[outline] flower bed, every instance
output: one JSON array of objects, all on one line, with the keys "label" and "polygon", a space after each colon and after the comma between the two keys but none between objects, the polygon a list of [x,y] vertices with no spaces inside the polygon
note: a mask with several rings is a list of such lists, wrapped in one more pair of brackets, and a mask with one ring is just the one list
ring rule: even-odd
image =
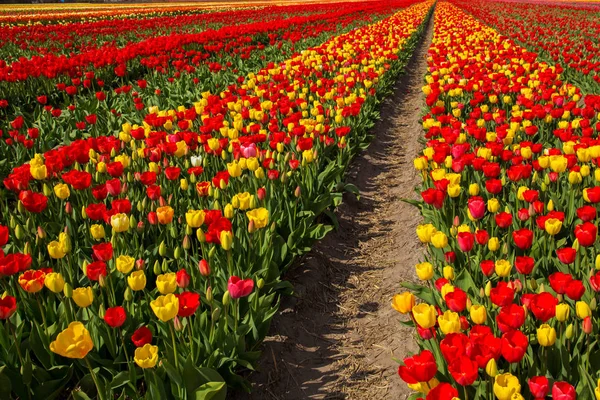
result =
[{"label": "flower bed", "polygon": [[[99,399],[147,394],[152,398],[224,398],[227,387],[248,388],[248,383],[236,374],[242,368],[252,369],[259,356],[259,346],[278,307],[278,295],[291,289],[280,277],[296,257],[332,228],[318,221],[323,212],[333,218],[332,209],[341,202],[342,192],[357,190],[341,181],[350,158],[365,146],[380,101],[407,60],[433,3],[417,3],[383,20],[337,36],[280,63],[272,63],[218,93],[205,92],[194,104],[166,110],[154,106],[142,117],[128,121],[117,135],[85,138],[35,156],[29,163],[15,167],[3,183],[19,201],[1,200],[0,209],[16,208],[0,231],[0,290],[7,291],[0,301],[0,361],[0,390],[24,398],[56,397],[66,392],[81,399],[97,391]],[[400,1],[394,7],[410,6],[412,1]]]},{"label": "flower bed", "polygon": [[426,147],[413,164],[423,175],[419,206],[424,219],[416,233],[426,249],[425,259],[415,267],[421,284],[403,284],[409,291],[396,295],[391,306],[411,319],[405,323],[415,327],[421,352],[404,360],[398,371],[402,379],[427,399],[482,398],[514,399],[531,398],[589,399],[600,393],[597,384],[599,361],[597,345],[598,326],[597,293],[600,288],[600,258],[597,237],[597,204],[600,200],[598,160],[600,149],[598,140],[600,96],[582,96],[578,88],[562,81],[557,68],[539,61],[536,54],[527,51],[449,3],[443,1],[436,6],[434,39],[429,51],[429,68],[424,89],[428,111],[423,118]]}]

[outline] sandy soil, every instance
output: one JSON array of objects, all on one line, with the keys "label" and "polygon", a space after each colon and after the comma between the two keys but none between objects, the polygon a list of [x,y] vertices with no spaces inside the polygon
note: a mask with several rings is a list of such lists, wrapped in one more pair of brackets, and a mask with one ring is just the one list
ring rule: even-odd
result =
[{"label": "sandy soil", "polygon": [[433,30],[432,18],[406,70],[397,83],[395,93],[382,105],[382,118],[374,128],[375,137],[368,149],[353,161],[348,180],[360,188],[360,201],[348,195],[338,212],[341,228],[320,242],[287,277],[295,286],[295,296],[283,300],[280,312],[274,319],[271,336],[267,337],[259,365],[260,370],[249,375],[255,389],[251,395],[236,393],[235,399],[272,399],[276,400],[319,399],[403,399],[411,392],[396,374],[397,364],[392,357],[401,358],[418,350],[412,338],[412,331],[400,325],[400,315],[390,307],[391,296],[400,291],[399,282],[414,279],[414,264],[419,262],[422,252],[414,230],[421,219],[417,209],[403,202],[401,198],[417,198],[413,188],[419,183],[419,177],[411,163],[421,146],[417,140],[422,131],[419,121],[425,100],[421,90],[426,69],[426,57]]}]

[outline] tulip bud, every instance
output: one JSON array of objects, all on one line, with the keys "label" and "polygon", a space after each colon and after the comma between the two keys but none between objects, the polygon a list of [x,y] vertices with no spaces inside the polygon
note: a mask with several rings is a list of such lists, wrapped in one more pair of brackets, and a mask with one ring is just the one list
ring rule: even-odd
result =
[{"label": "tulip bud", "polygon": [[11,215],[9,222],[9,224],[10,228],[14,230],[16,226],[17,223],[13,215]]},{"label": "tulip bud", "polygon": [[182,244],[182,248],[186,250],[190,249],[191,245],[191,241],[189,236],[187,235],[185,235]]},{"label": "tulip bud", "polygon": [[533,278],[532,277],[529,281],[531,289],[534,291],[538,288],[537,281]]},{"label": "tulip bud", "polygon": [[198,266],[199,268],[199,270],[202,276],[206,277],[210,275],[211,271],[209,264],[205,259],[201,259]]},{"label": "tulip bud", "polygon": [[213,321],[215,321],[219,320],[221,312],[221,309],[219,308],[215,308],[213,311],[212,316],[211,316]]},{"label": "tulip bud", "polygon": [[294,196],[297,198],[299,198],[301,195],[301,187],[299,186],[297,186],[294,192]]},{"label": "tulip bud", "polygon": [[485,294],[488,298],[490,296],[491,290],[491,281],[488,281],[485,287]]},{"label": "tulip bud", "polygon": [[145,266],[145,262],[144,259],[137,259],[136,262],[136,266],[135,264],[136,270],[143,270]]},{"label": "tulip bud", "polygon": [[212,259],[213,258],[216,251],[216,247],[214,246],[209,250],[208,257],[210,259]]},{"label": "tulip bud", "polygon": [[590,305],[589,305],[591,310],[594,311],[596,310],[597,306],[597,301],[595,297],[590,301]]},{"label": "tulip bud", "polygon": [[71,298],[73,293],[73,290],[71,285],[67,282],[64,286],[63,289],[63,293],[66,298]]},{"label": "tulip bud", "polygon": [[103,304],[100,304],[98,311],[98,314],[99,318],[104,319],[105,313],[105,308]]},{"label": "tulip bud", "polygon": [[181,247],[177,246],[175,249],[174,254],[174,259],[177,260],[181,257],[181,253],[182,251]]},{"label": "tulip bud", "polygon": [[224,217],[228,219],[232,219],[234,216],[234,210],[232,204],[228,203],[225,207],[224,210],[224,214],[223,212]]},{"label": "tulip bud", "polygon": [[24,234],[22,226],[19,224],[17,224],[15,230],[15,237],[20,240],[23,239]]},{"label": "tulip bud", "polygon": [[130,229],[135,229],[137,227],[138,223],[134,215],[131,215],[129,218],[129,225]]},{"label": "tulip bud", "polygon": [[159,255],[163,257],[166,255],[167,251],[166,245],[164,241],[162,241],[159,246]]},{"label": "tulip bud", "polygon": [[81,215],[83,220],[87,219],[87,214],[85,206],[82,206]]},{"label": "tulip bud", "polygon": [[596,257],[595,262],[595,269],[600,270],[600,255],[599,253]]},{"label": "tulip bud", "polygon": [[106,287],[106,277],[104,275],[100,275],[98,279],[99,286],[103,288]]},{"label": "tulip bud", "polygon": [[167,265],[167,260],[163,258],[161,266],[161,269],[162,273],[166,273],[169,272],[168,263]]},{"label": "tulip bud", "polygon": [[258,207],[257,201],[255,196],[252,195],[251,197],[250,195],[249,208],[253,209]]},{"label": "tulip bud", "polygon": [[485,296],[485,292],[484,288],[480,288],[480,290],[479,297],[483,298]]},{"label": "tulip bud", "polygon": [[491,358],[486,365],[485,369],[488,376],[494,378],[498,373],[497,364],[494,358]]},{"label": "tulip bud", "polygon": [[220,240],[222,248],[227,251],[231,250],[233,241],[233,236],[231,232],[225,230],[221,232],[220,236]]},{"label": "tulip bud", "polygon": [[26,242],[24,247],[23,254],[30,255],[31,253],[31,246],[29,242]]},{"label": "tulip bud", "polygon": [[188,235],[192,235],[193,231],[192,227],[186,224],[185,227],[185,234]]},{"label": "tulip bud", "polygon": [[215,210],[220,210],[221,208],[220,204],[218,200],[215,200],[213,203],[212,209]]},{"label": "tulip bud", "polygon": [[124,299],[127,301],[132,301],[133,299],[133,295],[132,290],[128,287],[127,287],[124,293]]},{"label": "tulip bud", "polygon": [[43,239],[45,239],[47,235],[46,234],[45,230],[40,226],[38,226],[37,229],[37,234],[38,238]]},{"label": "tulip bud", "polygon": [[196,232],[196,236],[197,238],[200,243],[204,243],[206,240],[204,232],[203,233],[202,229],[198,228]]},{"label": "tulip bud", "polygon": [[73,209],[70,202],[66,202],[65,205],[65,211],[67,214],[71,214],[73,210]]},{"label": "tulip bud", "polygon": [[212,303],[213,299],[212,287],[211,289],[210,285],[207,289],[206,294],[207,301],[210,303]]},{"label": "tulip bud", "polygon": [[565,334],[567,339],[571,339],[573,337],[574,333],[574,327],[572,323],[567,326]]},{"label": "tulip bud", "polygon": [[25,209],[21,201],[19,200],[17,204],[17,209],[20,214],[24,214],[26,210]]},{"label": "tulip bud", "polygon": [[153,271],[155,275],[160,275],[161,273],[161,265],[158,260],[156,260],[153,267]]},{"label": "tulip bud", "polygon": [[263,288],[265,283],[263,278],[261,278],[257,281],[257,285],[258,289],[262,289]]},{"label": "tulip bud", "polygon": [[226,306],[229,304],[231,298],[230,295],[229,291],[226,291],[223,296],[222,301],[223,305]]},{"label": "tulip bud", "polygon": [[591,317],[587,316],[589,317],[584,318],[582,322],[582,328],[585,333],[589,335],[590,334],[591,334],[593,330],[593,326],[592,322]]},{"label": "tulip bud", "polygon": [[256,230],[254,226],[254,221],[252,220],[250,220],[248,224],[248,232],[252,234],[252,232],[253,234]]},{"label": "tulip bud", "polygon": [[173,320],[173,324],[176,331],[179,332],[183,330],[183,326],[180,320],[176,315],[175,318]]},{"label": "tulip bud", "polygon": [[[264,200],[266,196],[266,189],[263,187],[262,187],[257,190],[257,196],[260,201]],[[297,195],[296,197],[298,197]]]}]

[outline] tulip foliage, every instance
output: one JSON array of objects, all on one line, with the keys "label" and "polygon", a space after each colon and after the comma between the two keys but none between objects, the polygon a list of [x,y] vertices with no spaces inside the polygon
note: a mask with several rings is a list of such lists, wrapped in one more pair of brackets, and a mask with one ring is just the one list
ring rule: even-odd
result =
[{"label": "tulip foliage", "polygon": [[[313,241],[322,238],[332,227],[319,222],[339,204],[345,191],[356,192],[355,186],[343,184],[344,171],[353,155],[365,146],[381,100],[408,59],[433,4],[403,1],[365,4],[366,10],[381,10],[375,15],[392,14],[369,24],[370,16],[360,17],[355,4],[350,7],[348,24],[329,28],[312,38],[331,37],[285,59],[275,46],[270,54],[276,58],[224,85],[217,70],[192,102],[173,103],[181,98],[165,96],[164,102],[121,114],[118,131],[98,122],[93,130],[42,152],[34,151],[25,164],[12,163],[1,195],[0,266],[0,387],[2,395],[24,398],[55,398],[61,396],[111,398],[224,398],[228,387],[250,388],[238,371],[253,368],[260,354],[259,347],[277,310],[279,295],[292,289],[279,278],[298,255],[306,252]],[[114,121],[112,111],[96,102],[98,121]],[[15,129],[35,123],[24,115]],[[273,25],[281,29],[286,23],[277,20]]]},{"label": "tulip foliage", "polygon": [[398,372],[401,378],[418,392],[413,398],[448,399],[453,397],[503,400],[527,398],[589,399],[600,395],[597,294],[600,289],[600,245],[597,239],[597,205],[600,201],[599,136],[600,96],[582,95],[579,88],[561,79],[561,68],[541,61],[538,56],[480,22],[451,3],[441,2],[436,6],[434,39],[428,54],[428,71],[423,89],[428,110],[422,121],[427,145],[413,163],[422,174],[421,201],[415,203],[420,209],[424,220],[416,232],[426,249],[425,260],[415,267],[421,284],[403,284],[411,290],[394,296],[392,307],[411,318],[405,323],[414,327],[422,352],[404,360]]}]

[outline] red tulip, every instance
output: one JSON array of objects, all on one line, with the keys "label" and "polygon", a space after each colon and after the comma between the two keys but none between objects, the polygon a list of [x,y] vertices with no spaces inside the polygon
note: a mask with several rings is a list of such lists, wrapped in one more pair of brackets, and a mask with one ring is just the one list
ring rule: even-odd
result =
[{"label": "red tulip", "polygon": [[147,327],[143,326],[143,327],[138,328],[133,334],[131,338],[132,341],[136,347],[142,347],[146,344],[150,344],[152,341],[152,332]]},{"label": "red tulip", "polygon": [[563,381],[558,381],[560,382],[555,382],[552,388],[552,400],[575,400],[577,396],[576,392],[574,387],[568,383]]},{"label": "red tulip", "polygon": [[87,265],[86,270],[86,274],[88,278],[92,281],[98,281],[101,276],[105,277],[107,274],[107,268],[106,264],[102,261],[97,261],[91,263]]},{"label": "red tulip", "polygon": [[232,298],[235,299],[248,296],[252,291],[254,287],[254,281],[249,278],[243,280],[236,276],[231,276],[228,281],[228,290]]},{"label": "red tulip", "polygon": [[115,328],[121,327],[127,319],[125,308],[118,306],[114,307],[108,308],[105,312],[104,320],[110,327]]},{"label": "red tulip", "polygon": [[22,203],[26,210],[33,213],[40,213],[45,210],[47,206],[48,198],[44,195],[40,193],[35,192],[28,190],[24,190],[19,195],[19,199]]},{"label": "red tulip", "polygon": [[439,210],[443,205],[446,193],[446,192],[438,189],[430,188],[421,193],[423,200],[426,204],[432,205]]},{"label": "red tulip", "polygon": [[474,236],[472,233],[468,232],[460,232],[457,236],[457,240],[459,248],[464,252],[468,252],[471,251],[474,245]]},{"label": "red tulip", "polygon": [[584,222],[584,223],[575,227],[575,235],[578,241],[581,246],[588,247],[593,245],[596,239],[597,233],[597,227],[593,224],[589,222]]},{"label": "red tulip", "polygon": [[577,209],[577,214],[580,219],[585,222],[591,221],[595,219],[597,214],[596,213],[596,208],[592,206],[586,205]]},{"label": "red tulip", "polygon": [[529,307],[535,317],[543,322],[547,321],[555,316],[555,310],[558,300],[551,294],[547,292],[542,292],[544,293],[535,294],[532,299]]},{"label": "red tulip", "polygon": [[449,363],[453,360],[466,354],[467,348],[470,344],[469,338],[463,333],[450,333],[444,337],[440,343],[440,348],[443,356],[447,363]]},{"label": "red tulip", "polygon": [[492,275],[494,273],[495,265],[494,261],[490,260],[482,260],[480,263],[480,267],[484,275],[488,277]]},{"label": "red tulip", "polygon": [[527,256],[517,256],[515,260],[515,267],[519,273],[526,275],[530,274],[531,273],[533,269],[535,264],[535,260],[531,257]]},{"label": "red tulip", "polygon": [[588,335],[592,333],[593,329],[593,323],[590,317],[588,316],[584,318],[582,322],[582,330]]},{"label": "red tulip", "polygon": [[564,273],[560,272],[556,272],[548,276],[548,280],[552,288],[556,293],[561,294],[565,294],[567,286],[573,279],[571,275]]},{"label": "red tulip", "polygon": [[92,247],[93,254],[96,259],[100,261],[109,261],[113,256],[113,248],[111,243],[109,242],[105,242],[107,243],[102,243],[94,245]]},{"label": "red tulip", "polygon": [[485,213],[486,207],[484,200],[478,196],[474,196],[468,199],[468,208],[471,215],[474,219],[482,219]]},{"label": "red tulip", "polygon": [[421,382],[428,382],[437,374],[437,366],[433,355],[429,350],[425,350],[418,354],[404,359],[404,365],[399,366],[398,371],[399,376],[406,382],[410,384],[415,384]]},{"label": "red tulip", "polygon": [[577,251],[571,247],[564,247],[566,248],[557,249],[556,252],[557,256],[559,260],[560,261],[565,264],[572,264],[575,260],[575,256],[576,258]]},{"label": "red tulip", "polygon": [[498,227],[503,228],[508,228],[512,223],[512,216],[510,213],[504,212],[500,212],[495,215],[495,221]]},{"label": "red tulip", "polygon": [[522,228],[513,232],[512,234],[515,245],[520,249],[525,250],[531,248],[533,241],[534,235],[532,231],[526,228]]},{"label": "red tulip", "polygon": [[179,300],[179,307],[178,316],[183,317],[189,317],[195,313],[200,304],[200,296],[198,293],[188,292],[183,292],[180,294],[176,295]]},{"label": "red tulip", "polygon": [[455,312],[461,313],[466,307],[467,300],[467,296],[465,292],[459,288],[455,288],[455,290],[446,294],[445,298],[444,298],[449,309]]},{"label": "red tulip", "polygon": [[585,292],[585,288],[581,280],[572,280],[567,284],[566,291],[566,295],[572,300],[576,301],[580,300],[583,295]]},{"label": "red tulip", "polygon": [[458,398],[459,394],[457,389],[452,386],[448,383],[442,382],[430,391],[426,396],[426,400],[453,400],[454,398]]},{"label": "red tulip", "polygon": [[470,358],[466,356],[462,356],[457,358],[456,358],[449,364],[448,368],[450,373],[457,383],[463,386],[468,386],[474,383],[478,376],[478,365]]},{"label": "red tulip", "polygon": [[6,297],[0,297],[0,319],[5,320],[11,317],[15,313],[17,306],[16,298],[9,295],[4,296]]},{"label": "red tulip", "polygon": [[491,302],[500,307],[506,306],[512,303],[514,298],[515,290],[509,287],[507,283],[501,280],[496,287],[491,289],[490,296]]},{"label": "red tulip", "polygon": [[486,230],[478,229],[475,234],[475,236],[476,240],[479,245],[485,245],[487,244],[489,239],[489,235],[487,231]]},{"label": "red tulip", "polygon": [[7,244],[9,239],[9,231],[8,227],[1,225],[0,226],[0,247],[1,247]]},{"label": "red tulip", "polygon": [[510,363],[516,363],[520,362],[524,355],[528,347],[529,343],[526,335],[518,330],[513,330],[503,334],[502,337],[501,353],[504,358]]},{"label": "red tulip", "polygon": [[513,303],[509,305],[502,307],[500,311],[496,317],[496,321],[498,325],[499,330],[504,333],[514,330],[518,329],[524,324],[525,320],[525,311],[523,307]]},{"label": "red tulip", "polygon": [[544,376],[535,376],[530,378],[528,382],[529,388],[532,395],[536,398],[545,398],[548,393],[549,389],[549,383],[548,379]]}]

